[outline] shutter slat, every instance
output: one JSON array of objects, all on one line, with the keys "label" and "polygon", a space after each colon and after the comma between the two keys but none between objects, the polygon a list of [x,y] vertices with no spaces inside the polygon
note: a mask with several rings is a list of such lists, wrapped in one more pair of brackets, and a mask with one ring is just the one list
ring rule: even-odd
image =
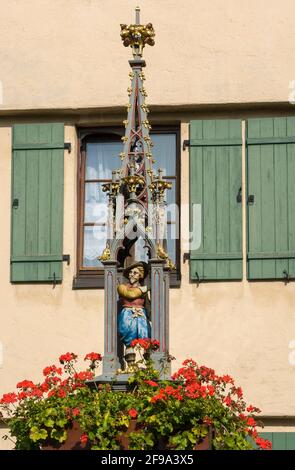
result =
[{"label": "shutter slat", "polygon": [[255,195],[254,205],[248,205],[248,250],[247,263],[248,279],[282,279],[288,276],[294,279],[295,273],[295,263],[294,259],[295,245],[295,219],[294,215],[295,201],[294,181],[295,175],[295,147],[294,143],[295,137],[295,117],[280,117],[278,118],[250,119],[247,124],[247,143],[252,141],[252,145],[247,145],[247,161],[248,195]]},{"label": "shutter slat", "polygon": [[[242,144],[241,135],[241,120],[199,120],[190,122],[190,141],[193,145],[190,149],[190,228],[194,234],[190,252],[190,275],[192,280],[207,280],[242,279],[242,209],[241,204],[237,202],[237,195],[242,182],[241,148]],[[198,205],[200,209],[197,213],[201,213],[201,228],[198,221],[192,219],[195,213],[194,205]],[[194,246],[194,241],[198,238],[197,233],[201,229],[201,246]]]},{"label": "shutter slat", "polygon": [[19,202],[18,207],[12,209],[11,282],[49,282],[62,280],[63,213],[64,136],[64,125],[59,123],[48,124],[32,124],[14,125],[13,130],[13,188],[12,200],[17,198]]}]

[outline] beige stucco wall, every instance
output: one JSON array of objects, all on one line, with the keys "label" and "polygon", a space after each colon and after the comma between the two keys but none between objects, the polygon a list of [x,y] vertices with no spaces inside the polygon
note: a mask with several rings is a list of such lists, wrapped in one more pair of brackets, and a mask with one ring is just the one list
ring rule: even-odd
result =
[{"label": "beige stucco wall", "polygon": [[[158,106],[183,104],[194,105],[232,103],[287,102],[289,81],[295,78],[293,59],[295,3],[291,0],[250,0],[246,2],[242,0],[185,0],[180,4],[179,0],[124,0],[44,0],[0,1],[0,79],[3,85],[3,102],[0,106],[0,185],[1,189],[0,206],[1,221],[0,242],[0,287],[1,309],[0,340],[3,347],[3,362],[0,366],[0,394],[13,390],[17,381],[26,378],[39,379],[42,368],[51,363],[63,352],[72,351],[82,355],[91,350],[103,352],[103,290],[72,291],[72,280],[75,275],[76,239],[76,199],[77,149],[75,125],[119,123],[111,113],[113,109],[126,103],[130,52],[120,44],[118,23],[132,20],[135,4],[141,5],[143,22],[152,21],[156,29],[156,46],[146,50],[148,102]],[[170,295],[170,333],[171,353],[177,357],[176,368],[185,357],[192,357],[222,373],[230,373],[244,389],[248,400],[261,408],[264,415],[295,415],[295,369],[289,362],[289,342],[295,338],[295,283],[270,282],[252,283],[247,282],[195,284],[189,284],[188,263],[182,265],[182,289],[172,289]],[[57,109],[79,108],[88,110],[66,120],[66,140],[73,144],[72,154],[65,153],[65,195],[64,252],[71,255],[71,266],[64,265],[64,281],[54,289],[50,286],[10,285],[9,280],[11,169],[11,126],[15,120],[8,115],[11,110],[31,109],[34,121],[46,120],[45,112],[51,110],[51,119],[60,119]],[[181,152],[181,202],[188,202],[188,150]],[[187,111],[181,115],[181,141],[188,137],[188,123],[193,114]],[[180,115],[170,114],[150,116],[151,122],[176,122]],[[90,117],[90,108],[110,107],[110,112]],[[186,235],[188,223],[182,210],[182,238]],[[42,118],[34,116],[40,108],[45,110]],[[182,253],[189,250],[182,239]],[[294,108],[290,105],[288,113],[294,113]]]},{"label": "beige stucco wall", "polygon": [[156,32],[156,46],[146,48],[145,55],[148,65],[146,73],[148,81],[149,103],[159,105],[170,104],[232,103],[288,101],[289,82],[295,79],[293,61],[295,37],[294,21],[295,5],[293,0],[176,0],[8,0],[0,0],[0,77],[3,87],[3,102],[0,111],[11,109],[67,108],[113,106],[125,105],[126,100],[125,91],[128,85],[128,62],[131,52],[120,44],[119,24],[133,22],[135,5],[139,5],[142,10],[142,22],[153,22]]}]

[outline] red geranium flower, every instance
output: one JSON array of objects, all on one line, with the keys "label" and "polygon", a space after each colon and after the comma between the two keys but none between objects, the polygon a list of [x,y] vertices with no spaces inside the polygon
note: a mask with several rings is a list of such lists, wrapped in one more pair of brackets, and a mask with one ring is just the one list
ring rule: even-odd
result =
[{"label": "red geranium flower", "polygon": [[159,385],[155,382],[151,380],[145,380],[143,381],[149,385],[149,386],[154,387],[158,387]]},{"label": "red geranium flower", "polygon": [[28,394],[26,392],[22,391],[23,392],[19,392],[17,396],[18,396],[18,400],[20,401],[27,398],[28,396]]},{"label": "red geranium flower", "polygon": [[248,413],[259,413],[260,411],[260,409],[251,405],[249,405],[246,410],[247,410]]},{"label": "red geranium flower", "polygon": [[193,359],[189,358],[190,359],[186,359],[183,363],[183,366],[189,366],[193,367],[197,366],[197,364]]},{"label": "red geranium flower", "polygon": [[158,350],[160,347],[160,342],[157,340],[151,340],[151,349],[154,351]]},{"label": "red geranium flower", "polygon": [[254,419],[255,418],[249,417],[247,420],[247,425],[253,427],[255,427],[257,423],[256,422]]},{"label": "red geranium flower", "polygon": [[25,389],[30,388],[34,388],[35,386],[35,385],[32,381],[26,380],[23,381],[18,383],[17,383],[16,387],[19,388],[23,388]]},{"label": "red geranium flower", "polygon": [[80,372],[75,374],[74,376],[76,380],[83,381],[83,382],[87,380],[91,380],[92,379],[94,374],[92,372],[88,371],[82,371]]},{"label": "red geranium flower", "polygon": [[66,396],[67,395],[65,390],[62,389],[58,391],[58,396],[61,398],[65,398]]},{"label": "red geranium flower", "polygon": [[271,450],[272,448],[272,444],[271,442],[260,437],[259,436],[256,440],[256,444],[262,449],[267,450]]},{"label": "red geranium flower", "polygon": [[51,374],[55,373],[59,375],[62,375],[62,369],[60,367],[58,368],[54,365],[50,366],[48,366],[43,369],[43,375],[46,376],[50,375]]},{"label": "red geranium flower", "polygon": [[102,360],[102,356],[98,353],[92,352],[85,355],[84,360],[89,360],[93,362],[96,361],[100,361]]},{"label": "red geranium flower", "polygon": [[65,364],[63,363],[68,362],[75,361],[77,359],[77,355],[73,353],[68,352],[60,356],[59,359],[60,363]]},{"label": "red geranium flower", "polygon": [[80,438],[80,440],[82,444],[86,444],[88,440],[88,436],[85,432]]},{"label": "red geranium flower", "polygon": [[214,396],[215,392],[215,387],[211,385],[208,385],[207,387],[209,395],[212,396]]},{"label": "red geranium flower", "polygon": [[74,417],[79,416],[80,412],[79,408],[75,408],[72,410],[72,414]]},{"label": "red geranium flower", "polygon": [[128,413],[131,418],[136,418],[138,415],[138,413],[136,409],[133,408],[129,410]]},{"label": "red geranium flower", "polygon": [[137,345],[141,347],[145,350],[151,350],[155,351],[160,348],[160,344],[158,340],[153,340],[149,338],[144,338],[142,339],[135,339],[131,342],[130,346],[134,348],[134,347],[138,346]]},{"label": "red geranium flower", "polygon": [[232,377],[228,375],[223,375],[221,378],[222,381],[226,383],[229,383],[234,384],[234,381]]},{"label": "red geranium flower", "polygon": [[228,396],[224,399],[224,403],[228,406],[230,406],[232,404],[232,400],[230,396]]},{"label": "red geranium flower", "polygon": [[18,396],[13,392],[12,393],[8,393],[3,395],[2,399],[0,401],[1,404],[9,404],[14,403],[18,400]]}]

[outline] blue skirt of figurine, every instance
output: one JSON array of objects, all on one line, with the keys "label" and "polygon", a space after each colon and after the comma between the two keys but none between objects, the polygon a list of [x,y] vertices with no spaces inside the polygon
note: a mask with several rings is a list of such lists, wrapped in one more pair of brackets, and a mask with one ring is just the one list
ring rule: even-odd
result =
[{"label": "blue skirt of figurine", "polygon": [[151,338],[151,331],[150,324],[146,316],[146,310],[143,308],[141,309],[143,314],[142,316],[135,315],[132,309],[127,307],[123,307],[119,313],[118,318],[118,330],[121,338],[125,346],[130,346],[130,343],[135,339]]}]

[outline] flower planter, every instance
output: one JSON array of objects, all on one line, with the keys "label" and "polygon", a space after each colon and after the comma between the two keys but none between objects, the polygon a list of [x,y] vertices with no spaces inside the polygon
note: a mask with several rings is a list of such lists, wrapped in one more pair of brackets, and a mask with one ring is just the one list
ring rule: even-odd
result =
[{"label": "flower planter", "polygon": [[67,430],[67,438],[65,442],[60,444],[55,440],[51,439],[48,439],[45,444],[41,445],[41,450],[62,450],[60,451],[67,450],[89,450],[89,446],[85,443],[81,443],[80,439],[83,433],[80,426],[78,422],[74,421],[72,424],[72,427]]},{"label": "flower planter", "polygon": [[[79,423],[74,421],[71,428],[67,430],[68,435],[66,441],[61,444],[53,440],[49,440],[42,446],[41,450],[89,450],[89,446],[85,443],[81,443],[80,439],[83,433]],[[129,433],[142,431],[142,426],[137,419],[131,419],[129,426],[125,433],[124,433],[117,438],[120,445],[120,450],[129,450]],[[202,450],[212,450],[212,427],[208,425],[208,434],[197,442],[193,449],[197,451]],[[168,438],[161,437],[156,446],[156,450],[171,450],[168,445]]]}]

